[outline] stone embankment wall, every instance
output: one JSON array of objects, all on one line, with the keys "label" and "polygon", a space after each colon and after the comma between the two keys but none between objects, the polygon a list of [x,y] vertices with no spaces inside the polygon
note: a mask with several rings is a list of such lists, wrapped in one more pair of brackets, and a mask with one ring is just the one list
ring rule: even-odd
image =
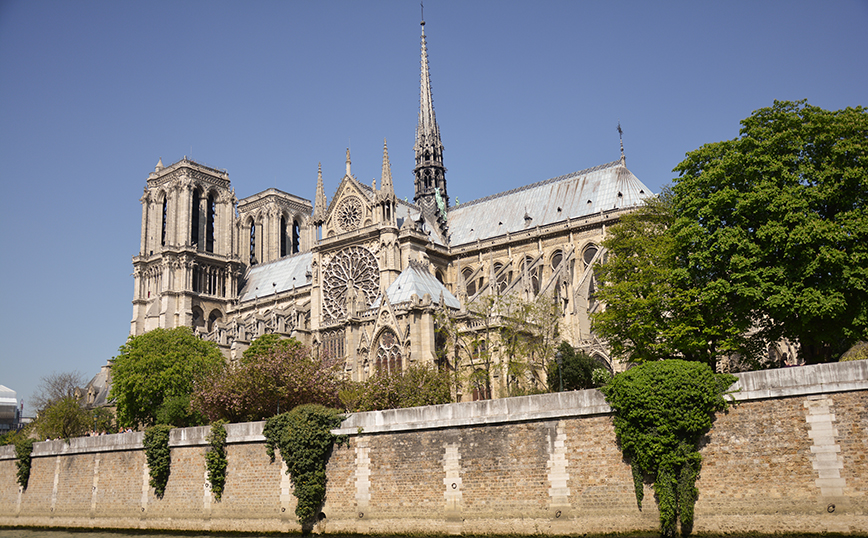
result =
[{"label": "stone embankment wall", "polygon": [[[336,447],[328,463],[327,499],[316,531],[332,533],[531,534],[578,534],[657,530],[658,518],[652,490],[647,488],[642,510],[637,509],[630,471],[617,446],[608,407],[598,390],[565,393],[351,415],[337,432],[350,435],[349,447]],[[856,535],[868,534],[868,361],[844,363],[740,374],[738,404],[718,416],[701,449],[704,458],[695,517],[696,532],[718,533],[833,532]],[[172,469],[164,498],[157,499],[149,485],[141,432],[36,444],[28,490],[18,488],[13,447],[0,447],[0,526],[29,526],[247,531],[297,531],[294,496],[282,461],[271,462],[266,454],[261,422],[228,425],[228,478],[221,503],[215,502],[207,484],[204,457],[208,427],[172,431]]]}]

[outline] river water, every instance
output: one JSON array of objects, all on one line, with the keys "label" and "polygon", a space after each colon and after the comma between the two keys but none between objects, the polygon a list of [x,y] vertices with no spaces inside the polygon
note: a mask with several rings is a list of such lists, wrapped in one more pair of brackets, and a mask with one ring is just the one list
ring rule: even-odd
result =
[{"label": "river water", "polygon": [[[159,537],[188,538],[254,538],[259,537],[272,538],[281,534],[279,533],[208,533],[204,534],[192,532],[152,531],[127,530],[121,531],[98,531],[67,529],[8,529],[0,528],[0,538],[136,538]],[[828,535],[787,535],[775,534],[773,538],[828,538]],[[326,535],[311,535],[315,538],[319,537],[338,538],[361,538],[357,535],[350,536],[346,535],[328,534]],[[655,536],[652,534],[630,535],[634,538],[642,538]],[[718,538],[710,535],[694,535],[698,538]],[[386,538],[386,536],[380,537],[366,535],[365,538]],[[628,538],[628,535],[616,535],[621,538]],[[413,538],[425,538],[424,536],[414,535]],[[596,538],[592,536],[583,535],[583,538]],[[758,534],[750,536],[757,538]],[[393,534],[389,538],[396,538]]]}]

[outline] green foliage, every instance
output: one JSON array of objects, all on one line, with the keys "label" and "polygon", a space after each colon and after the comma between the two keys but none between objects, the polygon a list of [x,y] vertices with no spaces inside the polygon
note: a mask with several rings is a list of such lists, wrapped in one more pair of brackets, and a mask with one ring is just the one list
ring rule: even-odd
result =
[{"label": "green foliage", "polygon": [[253,340],[248,348],[243,352],[241,362],[248,363],[260,358],[265,357],[275,352],[290,352],[304,350],[304,344],[293,338],[285,339],[275,333],[264,334]]},{"label": "green foliage", "polygon": [[17,474],[17,480],[22,489],[26,490],[28,484],[31,467],[31,455],[35,439],[29,438],[20,438],[15,443]]},{"label": "green foliage", "polygon": [[150,486],[155,488],[155,495],[159,498],[163,497],[171,469],[171,451],[169,445],[169,436],[173,426],[159,424],[145,429],[143,444],[147,460],[150,478],[149,482]]},{"label": "green foliage", "polygon": [[680,174],[673,187],[673,213],[672,236],[678,248],[679,261],[698,303],[727,315],[721,328],[739,331],[751,326],[757,328],[758,350],[783,336],[800,343],[800,355],[809,363],[832,361],[855,342],[868,336],[868,134],[868,112],[863,106],[830,112],[802,102],[775,101],[773,106],[757,110],[742,122],[739,138],[705,145],[687,154],[687,158],[674,169]]},{"label": "green foliage", "polygon": [[860,341],[852,347],[840,357],[840,361],[846,361],[863,360],[868,359],[868,342]]},{"label": "green foliage", "polygon": [[562,342],[558,348],[561,358],[561,367],[556,359],[549,362],[547,370],[547,383],[550,392],[559,392],[562,380],[564,392],[598,387],[601,383],[595,383],[593,375],[595,369],[600,369],[604,372],[608,373],[605,369],[601,369],[599,363],[583,351],[578,351],[566,342]]},{"label": "green foliage", "polygon": [[406,371],[394,373],[377,373],[363,382],[348,382],[339,394],[345,409],[352,412],[358,412],[451,403],[451,374],[448,370],[426,365],[411,365]]},{"label": "green foliage", "polygon": [[40,438],[55,439],[67,439],[86,435],[88,431],[111,431],[113,427],[111,413],[107,410],[89,410],[84,408],[74,396],[66,396],[51,403],[39,414],[34,426]]},{"label": "green foliage", "polygon": [[718,357],[730,353],[738,353],[743,356],[753,356],[755,351],[744,336],[750,324],[750,319],[738,319],[732,310],[716,302],[701,299],[682,265],[683,257],[671,229],[675,219],[673,208],[675,202],[671,192],[665,189],[658,197],[647,199],[646,204],[630,214],[622,216],[619,223],[610,227],[603,245],[609,252],[607,261],[594,270],[600,286],[596,295],[607,307],[592,315],[595,332],[609,343],[613,355],[626,362],[640,364],[647,361],[681,358],[703,362],[714,368]]},{"label": "green foliage", "polygon": [[710,430],[715,412],[725,410],[727,403],[723,396],[736,377],[725,374],[716,374],[705,364],[680,360],[665,360],[646,363],[617,375],[601,389],[614,412],[614,426],[623,454],[632,466],[637,502],[641,509],[644,476],[650,476],[653,480],[660,513],[661,532],[665,536],[674,536],[679,518],[683,535],[689,534],[692,528],[694,503],[697,497],[695,482],[701,468],[701,456],[698,451],[699,439]]},{"label": "green foliage", "polygon": [[506,396],[516,396],[543,393],[546,386],[544,376],[554,359],[559,343],[559,325],[561,317],[558,302],[552,294],[540,294],[532,300],[525,300],[516,295],[502,296],[498,298],[495,309],[498,323],[500,344],[499,349],[506,363]]},{"label": "green foliage", "polygon": [[281,457],[287,466],[297,499],[296,515],[303,528],[309,528],[315,521],[324,500],[326,489],[326,463],[336,440],[342,442],[330,431],[340,426],[343,417],[339,411],[314,404],[298,406],[289,412],[269,418],[262,432],[266,439],[266,450],[273,463],[275,456],[274,448],[279,448]]},{"label": "green foliage", "polygon": [[301,404],[314,403],[331,406],[339,405],[338,392],[343,385],[341,360],[331,357],[315,357],[308,348],[295,339],[277,340],[271,335],[265,335],[256,340],[247,351],[255,349],[254,353],[245,353],[245,357],[239,365],[226,365],[205,378],[198,384],[192,399],[192,407],[212,420],[222,419],[234,422],[261,420]]},{"label": "green foliage", "polygon": [[226,479],[226,471],[228,464],[226,454],[226,446],[227,432],[225,427],[226,421],[217,421],[211,425],[211,429],[208,439],[210,447],[208,451],[205,455],[208,479],[211,486],[211,490],[214,494],[217,501],[221,501]]},{"label": "green foliage", "polygon": [[157,416],[179,422],[178,426],[190,426],[200,423],[196,415],[180,408],[193,391],[196,382],[215,370],[222,368],[224,361],[216,345],[196,337],[188,327],[181,327],[169,330],[158,328],[139,336],[132,337],[122,346],[112,365],[112,384],[110,396],[116,400],[118,423],[123,426],[151,425],[158,422]]},{"label": "green foliage", "polygon": [[604,368],[594,368],[591,375],[592,383],[593,387],[601,387],[609,382],[613,377],[611,372]]}]

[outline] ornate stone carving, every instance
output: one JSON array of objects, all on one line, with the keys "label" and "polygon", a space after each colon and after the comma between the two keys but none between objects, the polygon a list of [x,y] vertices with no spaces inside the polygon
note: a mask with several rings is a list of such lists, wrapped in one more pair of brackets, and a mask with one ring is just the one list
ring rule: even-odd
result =
[{"label": "ornate stone carving", "polygon": [[363,206],[361,201],[355,196],[350,196],[341,201],[336,210],[336,220],[339,228],[343,231],[347,232],[352,231],[358,228],[361,222],[363,214]]},{"label": "ornate stone carving", "polygon": [[[358,311],[367,309],[375,300],[379,291],[379,269],[376,258],[369,250],[356,246],[352,246],[339,251],[329,262],[323,270],[323,287],[324,305],[326,313],[329,317],[336,320],[344,318],[349,311]],[[348,304],[352,301],[353,305]]]}]

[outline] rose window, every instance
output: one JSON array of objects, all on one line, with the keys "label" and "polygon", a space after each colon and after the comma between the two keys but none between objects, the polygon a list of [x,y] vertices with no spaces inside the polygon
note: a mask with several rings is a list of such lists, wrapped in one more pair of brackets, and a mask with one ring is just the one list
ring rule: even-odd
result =
[{"label": "rose window", "polygon": [[337,222],[340,229],[346,232],[352,231],[358,228],[361,223],[363,210],[361,201],[355,197],[348,197],[341,202],[336,211]]},{"label": "rose window", "polygon": [[373,304],[379,294],[379,269],[376,257],[365,248],[355,246],[343,249],[336,254],[324,269],[323,274],[323,287],[324,307],[327,315],[331,318],[336,320],[343,319],[347,313],[348,302],[352,300],[355,305],[356,311],[365,310]]}]

